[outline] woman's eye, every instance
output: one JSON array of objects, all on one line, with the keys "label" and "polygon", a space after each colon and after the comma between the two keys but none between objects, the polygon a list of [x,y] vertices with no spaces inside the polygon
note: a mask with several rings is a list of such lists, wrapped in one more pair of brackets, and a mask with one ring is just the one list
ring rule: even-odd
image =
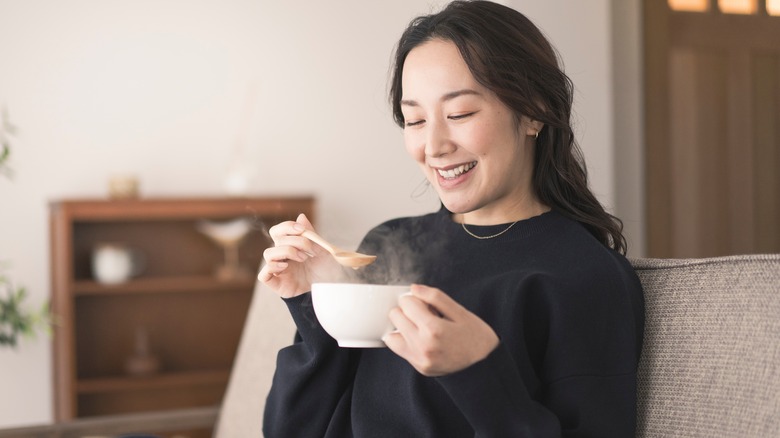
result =
[{"label": "woman's eye", "polygon": [[468,117],[476,113],[474,112],[468,112],[470,113],[458,114],[448,116],[449,119],[454,120],[460,120]]},{"label": "woman's eye", "polygon": [[420,125],[425,122],[423,121],[425,120],[410,120],[405,122],[405,127],[411,127]]}]

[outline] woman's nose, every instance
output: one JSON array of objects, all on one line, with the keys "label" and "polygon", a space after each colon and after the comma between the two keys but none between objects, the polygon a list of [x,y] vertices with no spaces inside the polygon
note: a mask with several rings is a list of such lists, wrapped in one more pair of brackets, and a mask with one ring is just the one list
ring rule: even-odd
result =
[{"label": "woman's nose", "polygon": [[433,122],[428,124],[428,131],[426,136],[425,153],[428,156],[433,157],[437,157],[445,155],[454,151],[456,147],[451,138],[448,130],[446,124],[438,122]]}]

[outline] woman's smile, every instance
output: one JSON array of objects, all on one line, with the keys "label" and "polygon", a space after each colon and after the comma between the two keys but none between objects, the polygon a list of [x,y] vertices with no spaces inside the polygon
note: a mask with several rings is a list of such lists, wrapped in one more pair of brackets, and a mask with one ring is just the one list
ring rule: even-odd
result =
[{"label": "woman's smile", "polygon": [[430,166],[436,176],[437,183],[441,189],[451,189],[464,183],[471,177],[471,172],[477,165],[477,161],[474,161],[466,163],[453,165],[442,167]]}]

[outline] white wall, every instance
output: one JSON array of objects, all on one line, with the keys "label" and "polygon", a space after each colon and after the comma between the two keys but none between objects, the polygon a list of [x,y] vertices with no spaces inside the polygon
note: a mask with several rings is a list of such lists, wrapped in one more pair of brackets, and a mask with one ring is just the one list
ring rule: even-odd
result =
[{"label": "white wall", "polygon": [[547,0],[543,1],[511,0],[510,5],[524,13],[542,29],[557,49],[562,59],[565,70],[575,85],[573,122],[576,137],[585,156],[589,174],[591,189],[606,207],[614,210],[615,186],[613,167],[612,142],[613,121],[611,56],[609,0],[574,1],[570,0]]},{"label": "white wall", "polygon": [[628,241],[629,255],[635,257],[642,257],[646,255],[644,176],[644,138],[643,115],[644,100],[642,83],[643,73],[641,0],[612,0],[612,36],[613,66],[614,140],[614,176],[616,184],[615,210],[624,223],[624,231]]},{"label": "white wall", "polygon": [[[249,194],[314,194],[318,200],[318,225],[323,234],[346,246],[353,246],[370,227],[390,217],[428,212],[439,206],[434,194],[412,196],[423,179],[405,154],[400,131],[393,125],[385,96],[391,49],[409,18],[432,9],[428,0],[301,2],[244,0],[103,1],[99,0],[0,0],[0,102],[5,104],[20,132],[12,162],[16,175],[12,182],[0,179],[0,260],[12,260],[11,277],[30,290],[34,306],[49,297],[47,202],[57,198],[105,196],[108,177],[116,173],[138,174],[144,196],[190,196],[223,194],[223,180],[246,113],[250,113],[244,160],[256,174]],[[557,46],[576,85],[577,134],[588,159],[594,190],[606,205],[614,206],[616,181],[614,171],[609,0],[578,2],[567,0],[510,0],[502,2],[518,8],[536,21]],[[0,427],[36,423],[51,420],[51,358],[47,340],[25,341],[18,350],[0,350]]]}]

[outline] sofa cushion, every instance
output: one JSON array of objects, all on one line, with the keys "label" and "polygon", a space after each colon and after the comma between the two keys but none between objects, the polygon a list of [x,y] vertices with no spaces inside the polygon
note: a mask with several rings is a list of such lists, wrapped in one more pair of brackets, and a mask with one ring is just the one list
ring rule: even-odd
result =
[{"label": "sofa cushion", "polygon": [[270,389],[276,364],[276,357],[279,350],[293,342],[295,331],[295,326],[287,308],[279,296],[261,283],[257,282],[245,324],[218,421],[214,433],[213,438],[263,437],[262,429],[263,415],[266,397]]},{"label": "sofa cushion", "polygon": [[735,256],[703,259],[633,259],[633,264],[643,284],[646,302],[646,324],[644,346],[639,368],[638,437],[759,437],[778,436],[780,429],[780,254]]}]

